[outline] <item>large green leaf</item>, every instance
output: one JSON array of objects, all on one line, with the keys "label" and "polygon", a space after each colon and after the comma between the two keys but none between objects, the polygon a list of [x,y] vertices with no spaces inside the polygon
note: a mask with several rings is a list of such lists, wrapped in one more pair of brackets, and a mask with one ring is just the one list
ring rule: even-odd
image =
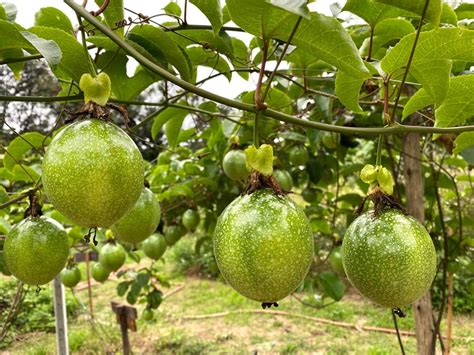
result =
[{"label": "large green leaf", "polygon": [[[451,127],[465,124],[469,119],[474,117],[474,97],[472,94],[474,91],[474,75],[465,75],[461,76],[453,77],[449,80],[449,86],[445,100],[439,105],[437,105],[435,112],[435,127]],[[426,90],[422,88],[412,97],[406,105],[403,112],[403,117],[407,117],[414,112],[422,108],[434,103],[430,95],[427,94]]]},{"label": "large green leaf", "polygon": [[81,44],[70,34],[58,28],[39,26],[34,26],[28,30],[39,37],[56,42],[62,53],[62,57],[58,67],[53,70],[60,77],[64,79],[72,79],[78,82],[83,73],[89,73],[88,60]]},{"label": "large green leaf", "polygon": [[0,5],[0,7],[2,7],[4,11],[1,13],[5,13],[6,17],[7,18],[1,18],[12,22],[14,22],[16,18],[17,12],[17,8],[13,3],[3,2]]},{"label": "large green leaf", "polygon": [[215,50],[227,56],[232,57],[233,53],[232,40],[230,36],[224,31],[221,31],[217,34],[210,30],[188,30],[184,31],[180,31],[176,33],[170,33],[170,36],[182,47],[186,47],[190,45],[194,45],[198,44],[202,46],[206,49]]},{"label": "large green leaf", "polygon": [[51,138],[47,138],[40,133],[36,132],[26,132],[17,137],[11,141],[7,148],[8,154],[4,155],[3,163],[4,167],[12,172],[16,164],[21,161],[25,153],[32,149],[39,149],[48,144],[51,140]]},{"label": "large green leaf", "polygon": [[[111,28],[117,28],[116,23],[119,21],[124,19],[123,0],[114,0],[110,1],[106,9],[103,14],[107,25]],[[114,31],[123,37],[124,33],[124,28],[120,27]],[[96,4],[100,6],[104,3],[104,0],[95,0]]]},{"label": "large green leaf", "polygon": [[[206,50],[201,47],[191,47],[186,49],[186,51],[194,67],[200,66],[204,66],[209,67],[217,71],[217,72],[224,73],[224,75],[230,82],[231,78],[231,74],[229,65],[225,59],[220,55],[218,53]],[[197,71],[196,69],[193,74],[196,75]]]},{"label": "large green leaf", "polygon": [[334,300],[339,301],[344,295],[346,289],[345,285],[334,272],[330,271],[325,271],[318,274],[319,281],[325,293]]},{"label": "large green leaf", "polygon": [[[248,69],[250,61],[249,50],[245,43],[242,40],[232,37],[233,54],[231,57],[231,62],[235,69]],[[244,80],[248,80],[249,76],[249,73],[245,71],[238,71],[238,73]]]},{"label": "large green leaf", "polygon": [[141,92],[158,79],[156,76],[145,70],[139,65],[135,73],[132,77],[128,76],[126,71],[128,59],[125,55],[114,52],[107,51],[98,57],[98,68],[104,68],[103,71],[107,73],[111,80],[113,93],[115,98],[127,100],[134,100]]},{"label": "large green leaf", "polygon": [[[399,18],[390,18],[379,22],[374,29],[374,35],[372,41],[372,58],[380,59],[386,54],[386,49],[394,40],[398,40],[415,31],[415,27],[408,20]],[[360,50],[362,56],[367,56],[370,44],[370,39],[366,38]]]},{"label": "large green leaf", "polygon": [[307,6],[307,1],[305,0],[265,0],[268,2],[277,7],[279,7],[289,12],[308,18],[310,18],[310,14],[309,10]]},{"label": "large green leaf", "polygon": [[462,133],[455,139],[454,144],[455,142],[455,147],[453,151],[453,153],[457,154],[460,153],[466,149],[467,149],[474,146],[474,132],[466,132]]},{"label": "large green leaf", "polygon": [[474,4],[464,3],[458,6],[455,10],[456,13],[459,20],[468,19],[474,19]]},{"label": "large green leaf", "polygon": [[223,22],[223,18],[222,9],[219,0],[190,0],[190,2],[200,9],[202,13],[204,13],[209,20],[215,33],[219,33],[220,29],[222,28]]},{"label": "large green leaf", "polygon": [[379,3],[372,0],[348,0],[342,10],[350,12],[358,16],[363,19],[373,28],[381,21],[388,18],[405,17],[411,15],[408,12],[392,6],[384,4]]},{"label": "large green leaf", "polygon": [[54,7],[44,7],[39,10],[35,15],[35,26],[55,27],[61,29],[66,32],[73,33],[73,27],[71,22],[67,16],[61,11]]},{"label": "large green leaf", "polygon": [[[427,0],[375,0],[375,1],[397,7],[417,14],[421,16],[423,12],[424,7]],[[427,9],[425,18],[431,22],[436,26],[439,25],[442,9],[442,0],[430,0],[429,4]]]},{"label": "large green leaf", "polygon": [[192,69],[189,60],[186,55],[186,54],[168,34],[157,27],[149,25],[135,26],[128,34],[129,39],[137,43],[148,51],[151,55],[159,57],[165,57],[168,63],[176,68],[180,74],[183,80],[190,81],[192,77]]},{"label": "large green leaf", "polygon": [[[470,61],[474,60],[474,31],[455,28],[444,28],[421,33],[416,49],[410,69],[410,73],[418,80],[433,98],[435,103],[440,104],[446,96],[451,68],[451,60],[461,60]],[[392,74],[406,66],[414,42],[415,34],[410,34],[402,39],[381,61],[381,66],[384,71]]]},{"label": "large green leaf", "polygon": [[55,41],[41,38],[34,34],[30,32],[26,31],[21,31],[22,36],[36,48],[46,60],[51,67],[53,67],[60,63],[62,56],[62,52],[58,45]]},{"label": "large green leaf", "polygon": [[[368,78],[370,75],[364,65],[356,47],[350,36],[337,19],[329,17],[316,13],[311,13],[311,19],[303,18],[291,43],[350,74],[355,77]],[[299,16],[272,5],[262,0],[229,0],[227,4],[232,20],[246,31],[262,38],[276,38],[287,42]],[[254,16],[248,16],[249,12]]]},{"label": "large green leaf", "polygon": [[[180,128],[184,119],[190,112],[186,109],[179,108],[173,107],[167,107],[162,111],[158,114],[154,120],[151,131],[151,135],[153,139],[155,139],[162,127],[165,126],[165,133],[167,137],[169,143],[177,141]],[[169,121],[176,121],[178,122],[172,123],[167,129],[166,126]],[[179,127],[176,131],[176,129],[179,125]]]}]

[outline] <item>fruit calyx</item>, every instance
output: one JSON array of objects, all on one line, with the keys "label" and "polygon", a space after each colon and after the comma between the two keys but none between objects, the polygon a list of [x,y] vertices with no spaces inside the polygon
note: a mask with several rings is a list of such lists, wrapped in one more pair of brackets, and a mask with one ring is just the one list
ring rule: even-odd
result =
[{"label": "fruit calyx", "polygon": [[263,309],[269,308],[270,309],[273,305],[276,309],[279,306],[277,302],[272,302],[274,303],[262,303],[261,305]]},{"label": "fruit calyx", "polygon": [[42,209],[38,199],[38,196],[33,192],[28,195],[29,203],[29,207],[25,210],[24,214],[24,218],[31,217],[38,217],[42,215],[43,215]]},{"label": "fruit calyx", "polygon": [[247,186],[243,194],[251,194],[256,191],[260,189],[265,189],[265,188],[273,190],[277,195],[281,196],[287,194],[280,186],[273,175],[266,176],[256,170],[252,170]]}]

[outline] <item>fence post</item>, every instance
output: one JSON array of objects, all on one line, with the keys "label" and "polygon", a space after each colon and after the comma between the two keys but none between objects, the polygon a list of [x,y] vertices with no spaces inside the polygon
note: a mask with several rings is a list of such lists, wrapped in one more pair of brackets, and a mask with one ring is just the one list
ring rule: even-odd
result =
[{"label": "fence post", "polygon": [[54,310],[55,316],[56,333],[57,347],[57,355],[69,355],[68,339],[67,322],[67,317],[65,296],[64,287],[61,282],[59,274],[58,274],[53,281]]}]

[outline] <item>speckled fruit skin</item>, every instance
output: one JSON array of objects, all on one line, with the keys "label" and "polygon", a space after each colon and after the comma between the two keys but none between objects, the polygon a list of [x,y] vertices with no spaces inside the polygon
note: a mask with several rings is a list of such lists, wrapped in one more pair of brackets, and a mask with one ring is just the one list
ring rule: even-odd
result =
[{"label": "speckled fruit skin", "polygon": [[242,181],[246,180],[249,174],[246,164],[246,157],[245,153],[241,150],[231,150],[224,156],[223,161],[223,168],[224,172],[230,179],[235,180]]},{"label": "speckled fruit skin", "polygon": [[142,243],[142,249],[146,256],[154,260],[158,260],[166,252],[167,244],[164,236],[160,234],[156,233],[157,234],[153,234]]},{"label": "speckled fruit skin", "polygon": [[354,220],[345,233],[342,246],[343,263],[346,275],[354,287],[363,295],[379,305],[392,308],[404,306],[413,302],[424,294],[430,287],[436,273],[436,253],[432,240],[424,227],[415,219],[396,210],[387,210],[375,218],[372,211],[368,211]]},{"label": "speckled fruit skin", "polygon": [[277,196],[271,189],[261,189],[250,195],[246,195],[236,198],[223,212],[217,222],[214,235],[214,252],[219,269],[228,283],[241,294],[249,298],[260,302],[269,303],[278,301],[285,297],[295,290],[307,273],[313,258],[313,237],[310,225],[302,209],[286,196]]},{"label": "speckled fruit skin", "polygon": [[156,229],[159,223],[161,215],[161,211],[159,202],[155,197],[152,191],[144,187],[139,198],[131,210],[128,212],[114,224],[110,228],[116,238],[122,241],[134,244],[140,243],[151,235]]},{"label": "speckled fruit skin", "polygon": [[126,258],[126,254],[124,248],[120,244],[112,243],[106,243],[101,249],[99,253],[99,262],[104,268],[110,272],[113,271],[117,271],[124,263]]},{"label": "speckled fruit skin", "polygon": [[53,279],[65,266],[69,253],[69,244],[67,234],[63,227],[59,223],[52,219],[44,216],[39,217],[29,217],[19,223],[8,233],[4,246],[4,259],[9,271],[17,278],[27,284],[32,285],[42,285],[47,283]]},{"label": "speckled fruit skin", "polygon": [[72,266],[74,267],[64,269],[61,273],[60,275],[61,281],[64,285],[65,286],[71,288],[75,287],[80,281],[81,279],[81,274],[79,268],[76,266]]},{"label": "speckled fruit skin", "polygon": [[125,132],[113,124],[95,119],[77,121],[62,130],[53,140],[47,149],[42,165],[43,171],[42,180],[47,196],[56,209],[76,224],[88,227],[108,227],[114,223],[133,207],[143,189],[144,173],[144,166],[142,156],[136,145]]},{"label": "speckled fruit skin", "polygon": [[97,262],[92,265],[91,270],[91,274],[94,280],[98,281],[99,282],[103,282],[107,280],[109,276],[110,272],[103,267],[99,262]]}]

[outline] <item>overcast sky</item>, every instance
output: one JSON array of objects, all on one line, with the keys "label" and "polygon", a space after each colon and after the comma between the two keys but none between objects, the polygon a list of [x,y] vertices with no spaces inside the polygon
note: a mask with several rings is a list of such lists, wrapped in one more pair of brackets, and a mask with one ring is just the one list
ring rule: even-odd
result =
[{"label": "overcast sky", "polygon": [[[17,22],[27,28],[34,24],[34,15],[40,8],[51,6],[59,9],[68,15],[75,25],[77,22],[74,12],[61,0],[38,0],[34,1],[30,0],[4,0],[13,3],[18,7]],[[222,76],[212,80],[204,84],[203,88],[214,92],[218,92],[222,95],[229,97],[234,97],[245,90],[254,90],[257,78],[255,73],[249,81],[245,81],[235,74],[234,74],[230,83]],[[162,8],[168,4],[169,0],[123,0],[125,8],[148,15],[160,13]],[[195,7],[191,3],[188,6],[188,22],[192,24],[197,24],[208,23],[206,17]],[[311,9],[331,16],[330,6],[336,0],[321,0],[316,3],[311,3]],[[213,71],[209,68],[202,68],[199,72],[198,79],[206,77]],[[94,0],[88,0],[87,9],[91,11],[97,9]],[[184,0],[177,1],[183,8]],[[232,33],[233,36],[238,36],[244,40],[240,34]],[[125,17],[132,15],[125,10]],[[339,1],[340,4],[346,1]],[[271,69],[271,65],[267,68]]]}]

